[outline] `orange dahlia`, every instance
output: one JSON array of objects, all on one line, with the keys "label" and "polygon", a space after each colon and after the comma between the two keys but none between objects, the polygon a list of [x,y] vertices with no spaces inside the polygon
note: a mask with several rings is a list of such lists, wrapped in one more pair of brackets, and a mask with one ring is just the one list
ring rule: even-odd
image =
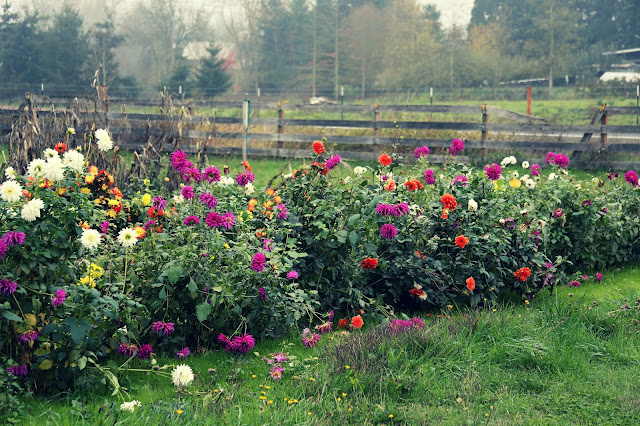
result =
[{"label": "orange dahlia", "polygon": [[469,277],[466,281],[466,285],[467,289],[471,292],[475,289],[476,284],[475,281],[473,277]]},{"label": "orange dahlia", "polygon": [[462,235],[455,237],[455,245],[460,248],[464,248],[469,242],[469,239],[463,235]]},{"label": "orange dahlia", "polygon": [[404,185],[409,191],[413,191],[424,188],[423,187],[423,185],[420,181],[413,179],[404,183]]},{"label": "orange dahlia", "polygon": [[523,267],[514,272],[514,276],[519,280],[523,282],[525,282],[527,279],[531,274],[530,268],[527,267]]},{"label": "orange dahlia", "polygon": [[458,205],[456,199],[453,195],[449,193],[445,193],[441,198],[441,203],[443,203],[445,209],[451,211],[456,209]]},{"label": "orange dahlia", "polygon": [[351,324],[354,329],[358,329],[362,327],[364,323],[364,322],[360,315],[357,315],[351,319]]},{"label": "orange dahlia", "polygon": [[414,288],[409,291],[409,293],[410,295],[415,296],[417,297],[422,296],[425,294],[423,290],[422,289]]},{"label": "orange dahlia", "polygon": [[378,158],[378,160],[381,165],[385,167],[390,165],[392,163],[392,159],[389,155],[385,154],[381,154]]},{"label": "orange dahlia", "polygon": [[378,265],[378,259],[374,258],[367,257],[361,261],[361,267],[366,270],[375,269]]},{"label": "orange dahlia", "polygon": [[319,141],[314,141],[312,145],[313,151],[317,154],[319,155],[325,152],[325,148],[323,142]]}]

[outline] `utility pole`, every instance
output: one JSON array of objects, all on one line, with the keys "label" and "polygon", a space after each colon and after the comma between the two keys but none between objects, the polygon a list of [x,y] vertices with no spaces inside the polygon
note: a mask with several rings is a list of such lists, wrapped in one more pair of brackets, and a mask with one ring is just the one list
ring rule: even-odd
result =
[{"label": "utility pole", "polygon": [[335,11],[335,52],[334,75],[334,91],[335,99],[338,100],[338,91],[339,69],[339,14],[340,0],[336,0]]},{"label": "utility pole", "polygon": [[317,65],[317,0],[314,5],[313,20],[313,53],[312,76],[312,96],[316,98],[316,77],[317,69],[316,71]]}]

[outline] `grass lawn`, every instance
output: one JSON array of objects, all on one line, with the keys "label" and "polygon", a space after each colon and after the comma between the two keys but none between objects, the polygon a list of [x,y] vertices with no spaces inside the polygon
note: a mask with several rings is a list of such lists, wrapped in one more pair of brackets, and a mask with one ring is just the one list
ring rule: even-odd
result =
[{"label": "grass lawn", "polygon": [[[387,327],[370,324],[346,337],[339,330],[324,336],[316,349],[305,349],[297,335],[259,342],[251,353],[237,357],[218,350],[200,353],[182,361],[192,367],[197,376],[193,384],[178,394],[170,379],[155,373],[136,371],[121,372],[118,376],[129,394],[125,400],[139,400],[143,405],[132,414],[119,411],[120,399],[109,396],[111,390],[104,388],[43,398],[27,397],[24,424],[279,424],[457,424],[466,423],[513,424],[636,424],[640,422],[640,301],[640,266],[605,273],[601,284],[588,279],[580,288],[559,288],[551,294],[546,290],[528,304],[519,300],[477,311],[450,309],[424,317],[426,328],[393,334]],[[270,366],[261,358],[280,351],[290,353],[281,381],[274,381],[269,374]],[[158,358],[158,366],[180,364],[175,358]],[[137,360],[129,368],[149,369],[149,365]]]}]

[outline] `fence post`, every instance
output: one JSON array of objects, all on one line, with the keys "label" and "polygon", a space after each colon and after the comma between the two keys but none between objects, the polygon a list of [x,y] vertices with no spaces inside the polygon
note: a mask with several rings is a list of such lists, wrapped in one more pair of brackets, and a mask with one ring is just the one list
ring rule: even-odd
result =
[{"label": "fence post", "polygon": [[281,139],[280,135],[285,133],[285,128],[283,123],[284,117],[284,110],[282,106],[282,102],[281,101],[277,103],[278,109],[278,126],[277,130],[278,136],[277,145],[277,149],[282,149],[283,147],[283,143]]},{"label": "fence post", "polygon": [[249,120],[249,116],[250,100],[246,97],[243,102],[243,132],[244,136],[242,148],[242,156],[243,162],[247,162],[247,150],[248,138]]},{"label": "fence post", "polygon": [[377,138],[381,136],[380,135],[381,133],[377,123],[380,121],[380,113],[378,109],[378,104],[374,105],[373,115],[373,119],[374,141],[374,152],[378,151],[375,149],[375,145],[377,145]]},{"label": "fence post", "polygon": [[487,107],[484,103],[481,108],[482,114],[481,137],[482,142],[481,157],[484,163],[486,156],[486,142],[488,138],[488,134],[487,125],[489,117],[487,113]]},{"label": "fence post", "polygon": [[[606,109],[606,104],[605,104],[600,108],[602,108],[602,112],[603,114],[601,120],[601,125],[606,126],[608,123],[608,115]],[[608,135],[606,131],[602,126],[601,128],[601,133],[600,138],[601,144],[605,145],[606,144],[608,143]]]}]

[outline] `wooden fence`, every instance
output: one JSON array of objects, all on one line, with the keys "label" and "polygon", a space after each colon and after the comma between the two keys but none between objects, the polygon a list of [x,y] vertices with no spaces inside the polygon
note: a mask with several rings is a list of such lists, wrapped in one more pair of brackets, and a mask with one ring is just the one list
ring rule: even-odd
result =
[{"label": "wooden fence", "polygon": [[[436,163],[445,160],[444,152],[453,138],[440,136],[446,131],[465,140],[465,152],[475,160],[482,161],[491,158],[491,151],[533,151],[539,154],[549,151],[572,153],[579,163],[583,153],[593,153],[585,164],[620,169],[640,166],[640,161],[612,161],[613,157],[631,158],[640,153],[640,126],[608,125],[608,118],[614,115],[640,115],[640,108],[601,106],[589,125],[566,125],[550,124],[543,119],[487,106],[405,105],[295,105],[283,103],[260,103],[251,105],[250,126],[245,134],[242,115],[243,102],[188,103],[176,104],[172,116],[165,111],[154,114],[125,112],[134,109],[157,109],[158,105],[152,103],[119,105],[110,105],[104,108],[107,112],[90,112],[88,108],[75,107],[76,115],[93,114],[95,121],[111,129],[120,148],[137,149],[151,137],[172,132],[181,150],[210,154],[241,154],[243,140],[248,140],[249,155],[294,158],[310,158],[310,143],[321,138],[322,131],[327,131],[329,144],[338,144],[340,155],[347,159],[372,160],[382,152],[398,149],[407,153],[417,146],[428,145],[432,152],[431,161]],[[10,130],[12,120],[20,112],[10,109],[0,109],[0,131],[4,134]],[[39,115],[60,114],[62,110],[43,109]],[[448,121],[434,121],[435,117],[443,115]],[[80,127],[79,132],[89,131]]]}]

